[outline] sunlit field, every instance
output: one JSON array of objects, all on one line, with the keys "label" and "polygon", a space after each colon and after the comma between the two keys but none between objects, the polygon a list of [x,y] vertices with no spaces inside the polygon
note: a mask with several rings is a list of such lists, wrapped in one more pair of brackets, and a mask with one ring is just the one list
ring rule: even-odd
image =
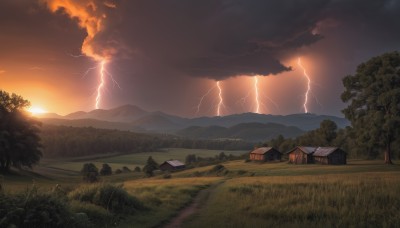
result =
[{"label": "sunlit field", "polygon": [[358,174],[306,175],[302,176],[248,177],[228,180],[223,186],[219,187],[199,213],[186,222],[184,227],[400,227],[400,216],[398,212],[400,205],[400,172],[368,173]]},{"label": "sunlit field", "polygon": [[[100,183],[109,183],[119,185],[130,195],[136,198],[144,207],[131,214],[125,214],[118,221],[118,227],[152,227],[165,225],[184,208],[189,205],[200,192],[207,192],[195,214],[184,220],[182,227],[338,227],[400,227],[400,217],[397,212],[400,208],[400,165],[382,165],[382,161],[349,160],[347,165],[332,166],[328,165],[293,165],[286,162],[268,163],[246,162],[242,160],[222,162],[222,171],[215,171],[215,165],[188,169],[183,171],[170,173],[168,177],[158,171],[155,177],[146,178],[143,172],[133,172],[100,176]],[[32,172],[24,171],[12,175],[0,176],[0,182],[5,193],[10,194],[27,191],[34,186],[44,192],[53,192],[57,184],[65,191],[82,191],[90,185],[83,182],[79,172],[84,162],[94,162],[91,160],[83,161],[79,158],[78,161],[61,161],[54,165],[49,162],[36,167]],[[127,166],[135,161],[143,165],[149,155],[158,160],[173,158],[182,151],[187,155],[197,151],[203,155],[217,155],[220,151],[185,150],[175,149],[169,152],[157,153],[148,153],[102,158],[96,158],[95,163],[100,168],[102,163],[107,162],[115,168]],[[106,224],[113,224],[115,217],[93,206],[72,200],[69,205],[75,210],[94,210],[109,217],[105,218]]]},{"label": "sunlit field", "polygon": [[171,149],[165,149],[161,152],[154,152],[138,153],[126,155],[120,155],[110,157],[100,158],[91,159],[90,157],[86,158],[70,160],[62,160],[57,162],[57,160],[52,160],[49,162],[43,161],[42,165],[46,167],[72,171],[79,172],[81,169],[84,163],[89,162],[94,163],[99,169],[103,163],[109,164],[114,170],[125,166],[133,170],[136,166],[143,167],[145,164],[149,156],[152,156],[154,160],[160,164],[166,160],[175,159],[185,162],[186,156],[190,154],[194,154],[201,157],[213,157],[223,152],[227,155],[231,154],[236,156],[249,152],[247,151],[231,151],[217,150],[195,149],[169,148]]}]

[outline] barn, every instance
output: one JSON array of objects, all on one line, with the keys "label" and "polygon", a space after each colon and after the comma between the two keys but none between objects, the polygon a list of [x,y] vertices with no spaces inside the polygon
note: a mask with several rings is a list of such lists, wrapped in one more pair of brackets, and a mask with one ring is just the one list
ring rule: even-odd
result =
[{"label": "barn", "polygon": [[250,152],[250,160],[255,161],[281,161],[281,153],[277,150],[272,147],[260,147]]},{"label": "barn", "polygon": [[313,152],[313,156],[315,163],[323,164],[342,165],[346,164],[346,153],[342,150],[340,148],[334,147],[318,147],[314,153]]},{"label": "barn", "polygon": [[298,146],[296,147],[287,153],[289,156],[289,163],[298,164],[307,164],[314,163],[313,156],[312,154],[314,153],[317,148],[318,147],[308,147]]},{"label": "barn", "polygon": [[167,161],[166,161],[159,166],[161,171],[175,171],[185,169],[185,165],[181,162],[178,160],[169,160]]}]

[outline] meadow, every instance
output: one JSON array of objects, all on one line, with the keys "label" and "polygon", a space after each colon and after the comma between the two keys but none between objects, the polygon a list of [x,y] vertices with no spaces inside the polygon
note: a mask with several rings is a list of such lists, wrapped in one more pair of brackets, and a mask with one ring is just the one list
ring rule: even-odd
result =
[{"label": "meadow", "polygon": [[82,168],[83,164],[89,161],[95,164],[99,169],[104,162],[108,164],[114,169],[121,168],[125,166],[132,170],[137,166],[142,167],[145,165],[147,160],[150,155],[153,159],[160,164],[167,160],[176,159],[185,162],[186,156],[190,154],[194,154],[201,157],[213,157],[223,152],[227,155],[231,154],[236,156],[249,152],[247,151],[234,151],[218,150],[196,149],[168,148],[161,151],[141,153],[136,153],[132,154],[124,155],[107,156],[102,158],[94,157],[95,158],[89,157],[66,159],[57,159],[45,160],[41,162],[41,166],[51,168],[63,170],[67,170],[75,172],[79,172]]},{"label": "meadow", "polygon": [[[188,206],[199,193],[208,191],[195,213],[183,221],[182,227],[322,227],[400,227],[400,216],[398,212],[400,208],[400,165],[386,166],[379,160],[349,160],[347,165],[336,166],[322,165],[293,165],[286,162],[266,163],[245,162],[244,160],[222,162],[217,171],[215,165],[189,169],[183,171],[171,173],[171,177],[165,178],[163,174],[150,178],[144,177],[143,173],[133,172],[101,177],[101,183],[109,183],[119,185],[130,195],[136,198],[146,208],[119,217],[118,227],[149,227],[164,226],[184,208]],[[0,177],[3,189],[7,193],[23,191],[33,184],[43,191],[51,191],[57,183],[66,191],[78,191],[92,185],[83,183],[79,171],[83,163],[93,160],[82,159],[64,160],[53,163],[49,161],[43,163],[32,172],[24,171],[19,174]],[[184,160],[187,154],[199,153],[199,156],[214,156],[222,151],[171,149],[167,152],[160,152],[126,155],[117,155],[113,157],[95,158],[96,164],[109,163],[119,168],[127,164],[142,165],[150,155],[158,161],[172,159]],[[72,208],[86,208],[75,201],[71,201]],[[244,153],[235,151],[236,154]]]}]

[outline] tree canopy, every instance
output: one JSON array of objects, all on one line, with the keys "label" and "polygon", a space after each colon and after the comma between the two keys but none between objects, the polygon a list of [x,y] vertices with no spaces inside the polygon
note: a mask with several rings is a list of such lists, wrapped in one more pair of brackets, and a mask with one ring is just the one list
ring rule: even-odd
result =
[{"label": "tree canopy", "polygon": [[32,168],[32,165],[38,163],[42,155],[40,148],[41,148],[39,133],[39,128],[40,122],[28,116],[24,110],[24,108],[28,107],[30,102],[15,94],[10,95],[10,94],[4,91],[0,90],[0,172],[8,172],[11,166],[18,167],[16,168],[27,167]]},{"label": "tree canopy", "polygon": [[348,107],[343,110],[346,118],[350,120],[352,125],[352,130],[357,132],[352,136],[361,144],[370,149],[374,147],[378,148],[384,151],[385,159],[385,164],[392,164],[391,157],[391,150],[392,144],[397,141],[400,133],[400,56],[399,52],[390,52],[373,58],[366,62],[359,65],[355,74],[346,76],[343,80],[345,90],[341,97],[344,102],[349,103]]}]

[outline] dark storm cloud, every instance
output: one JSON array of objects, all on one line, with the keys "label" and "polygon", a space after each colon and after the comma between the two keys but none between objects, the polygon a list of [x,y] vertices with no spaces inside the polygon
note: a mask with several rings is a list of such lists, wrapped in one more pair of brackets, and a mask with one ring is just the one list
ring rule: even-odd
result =
[{"label": "dark storm cloud", "polygon": [[289,66],[284,66],[279,60],[279,56],[284,52],[315,43],[322,37],[312,32],[321,17],[320,13],[326,6],[328,1],[324,0],[304,1],[265,1],[261,0],[249,1],[226,1],[220,0],[186,1],[181,0],[163,1],[128,1],[122,2],[123,14],[123,22],[120,28],[124,37],[136,54],[147,60],[172,68],[177,72],[191,76],[214,78],[218,80],[237,75],[276,74],[290,70]]}]

